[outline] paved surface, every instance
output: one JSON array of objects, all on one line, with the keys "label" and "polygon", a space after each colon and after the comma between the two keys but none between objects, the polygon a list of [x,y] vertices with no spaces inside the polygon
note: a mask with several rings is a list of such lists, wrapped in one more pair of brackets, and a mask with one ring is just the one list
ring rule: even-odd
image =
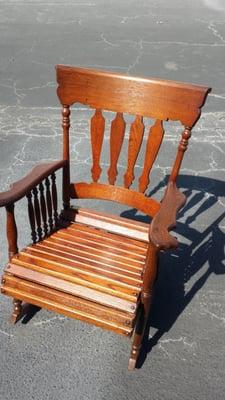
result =
[{"label": "paved surface", "polygon": [[[99,1],[9,1],[0,3],[0,189],[5,190],[8,184],[24,175],[36,162],[58,158],[60,150],[60,120],[55,88],[54,64],[61,63],[103,68],[131,74],[153,76],[205,84],[214,87],[201,119],[196,128],[182,170],[179,185],[188,196],[188,202],[180,215],[178,229],[181,245],[178,253],[162,254],[159,276],[150,324],[151,328],[139,369],[132,373],[126,372],[130,344],[127,340],[88,325],[41,310],[27,324],[19,323],[14,327],[8,322],[12,303],[1,295],[0,342],[0,400],[95,399],[152,399],[195,399],[201,400],[212,399],[223,400],[225,389],[225,291],[224,241],[225,219],[224,153],[225,149],[225,76],[224,72],[225,30],[225,8],[223,0]],[[90,166],[90,159],[85,155],[88,144],[87,110],[81,108],[72,127],[72,155],[74,176],[85,177]],[[162,194],[164,178],[168,173],[178,137],[177,125],[173,124],[172,129],[167,132],[164,155],[158,158],[151,183],[156,197]],[[29,240],[29,231],[25,228],[26,204],[22,202],[16,206],[18,225],[26,230],[19,235],[21,247]],[[0,232],[1,266],[6,262],[5,219],[4,210],[0,210]],[[123,215],[143,218],[133,210],[129,213],[124,206]],[[153,188],[159,179],[162,183],[157,189]],[[125,155],[120,162],[121,169],[125,164]],[[139,159],[137,169],[138,173],[141,163]]]}]

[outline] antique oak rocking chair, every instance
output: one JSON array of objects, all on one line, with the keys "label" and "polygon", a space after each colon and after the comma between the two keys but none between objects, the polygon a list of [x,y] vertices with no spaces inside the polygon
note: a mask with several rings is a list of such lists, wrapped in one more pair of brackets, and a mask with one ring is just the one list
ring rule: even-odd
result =
[{"label": "antique oak rocking chair", "polygon": [[[62,105],[63,151],[61,160],[36,166],[27,176],[12,185],[9,190],[0,194],[0,206],[6,207],[9,261],[4,271],[1,284],[1,292],[13,298],[14,309],[11,320],[15,323],[23,314],[22,301],[78,319],[132,338],[131,352],[128,369],[134,369],[139,354],[151,303],[154,283],[157,272],[157,258],[160,250],[176,248],[178,244],[176,238],[170,235],[169,231],[175,224],[177,211],[185,202],[185,196],[176,188],[176,181],[192,128],[200,116],[200,111],[210,89],[206,87],[161,80],[132,77],[106,72],[60,65],[56,67],[58,86],[57,94]],[[70,106],[77,102],[94,109],[90,124],[90,134],[92,154],[91,182],[70,182],[70,173],[69,130],[70,126]],[[163,120],[179,121],[184,126],[175,156],[167,186],[163,199],[159,202],[145,195],[149,182],[149,176],[164,136]],[[70,199],[103,199],[121,203],[139,210],[152,218],[152,222],[149,224],[86,209],[71,207]],[[28,200],[28,212],[32,233],[32,244],[19,252],[17,245],[17,230],[14,212],[14,203],[25,196]],[[102,111],[110,111],[114,113],[110,129],[108,183],[99,183],[101,172],[100,160],[105,128],[105,120]],[[117,164],[125,136],[126,124],[122,113],[130,114],[135,116],[129,128],[129,136],[127,154],[127,166],[124,175],[124,185],[116,186]],[[134,167],[143,141],[146,145],[143,166],[138,182],[139,190],[129,189],[134,179]],[[57,209],[57,197],[55,172],[62,168],[63,182],[63,209],[59,215]],[[144,128],[143,117],[155,119],[144,142]]]}]

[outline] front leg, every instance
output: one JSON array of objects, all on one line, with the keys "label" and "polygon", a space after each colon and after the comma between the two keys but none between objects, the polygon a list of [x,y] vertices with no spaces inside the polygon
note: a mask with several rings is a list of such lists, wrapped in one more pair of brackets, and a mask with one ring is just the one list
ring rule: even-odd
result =
[{"label": "front leg", "polygon": [[11,318],[11,322],[14,324],[21,318],[22,314],[22,301],[14,298],[13,301],[13,313]]},{"label": "front leg", "polygon": [[158,249],[154,245],[150,243],[149,246],[146,259],[146,263],[143,278],[143,286],[141,296],[141,301],[137,318],[131,351],[128,367],[128,370],[134,370],[136,365],[137,360],[139,356],[142,343],[148,318],[153,295],[153,289],[154,283],[156,279],[157,274],[158,254]]}]

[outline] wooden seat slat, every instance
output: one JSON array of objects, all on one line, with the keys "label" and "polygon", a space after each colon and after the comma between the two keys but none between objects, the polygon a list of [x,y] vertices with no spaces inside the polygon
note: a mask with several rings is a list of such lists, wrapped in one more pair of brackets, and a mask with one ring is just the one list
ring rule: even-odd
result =
[{"label": "wooden seat slat", "polygon": [[[5,294],[22,300],[38,306],[46,308],[49,310],[58,312],[64,315],[84,321],[100,327],[102,326],[107,329],[123,335],[128,336],[132,333],[133,327],[121,323],[123,322],[118,320],[107,319],[107,312],[103,313],[103,310],[99,309],[93,309],[93,314],[83,306],[83,309],[79,306],[76,298],[71,299],[74,296],[63,294],[55,290],[43,287],[34,283],[30,284],[26,282],[26,289],[23,280],[22,285],[18,285],[18,280],[15,284],[11,281],[9,285],[5,284]],[[132,326],[132,319],[128,318],[124,321],[128,321]]]},{"label": "wooden seat slat", "polygon": [[39,244],[37,244],[35,248],[42,249],[44,252],[45,250],[54,251],[56,254],[61,255],[60,254],[75,260],[80,258],[88,260],[91,262],[98,263],[99,266],[102,262],[103,267],[108,265],[112,268],[119,271],[123,271],[129,274],[140,276],[140,272],[143,268],[143,263],[137,263],[134,265],[127,260],[118,260],[113,253],[109,255],[102,252],[96,252],[94,248],[91,253],[89,249],[82,248],[81,250],[75,246],[71,247],[57,243],[53,243],[49,241],[44,241]]},{"label": "wooden seat slat", "polygon": [[49,276],[40,272],[29,270],[21,266],[12,264],[9,270],[10,274],[9,276],[7,271],[6,279],[11,278],[24,278],[25,281],[34,282],[44,286],[46,286],[59,291],[74,295],[79,299],[82,299],[88,302],[89,305],[91,301],[98,308],[98,304],[107,307],[109,314],[114,312],[113,310],[119,311],[123,315],[128,313],[131,315],[135,314],[136,302],[133,302],[122,299],[109,294],[104,294],[95,290],[70,282],[57,278],[53,276]]}]

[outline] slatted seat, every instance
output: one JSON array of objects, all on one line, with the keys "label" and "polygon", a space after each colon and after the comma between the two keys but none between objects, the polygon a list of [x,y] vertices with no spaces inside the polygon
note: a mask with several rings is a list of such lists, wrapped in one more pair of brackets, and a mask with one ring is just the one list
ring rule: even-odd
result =
[{"label": "slatted seat", "polygon": [[[175,225],[177,212],[185,202],[185,197],[176,186],[176,181],[192,129],[200,116],[200,110],[210,89],[206,87],[162,80],[131,77],[105,72],[65,66],[57,66],[58,96],[62,106],[63,148],[62,160],[37,166],[26,177],[12,185],[11,189],[0,194],[0,206],[6,206],[9,259],[2,278],[1,292],[13,298],[14,307],[12,321],[17,322],[23,314],[23,301],[81,320],[126,336],[133,336],[129,366],[130,370],[134,369],[138,358],[152,299],[154,284],[157,275],[158,257],[159,251],[178,247],[177,239],[170,234],[169,230]],[[80,103],[94,110],[90,123],[90,134],[92,163],[90,177],[80,182],[70,182],[70,157],[69,144],[70,110],[73,103]],[[179,121],[184,126],[178,146],[165,192],[161,202],[147,195],[152,167],[158,155],[165,133],[163,122],[168,120]],[[124,204],[140,211],[151,218],[150,224],[135,221],[117,216],[83,208],[74,208],[71,204],[71,199],[90,199],[107,200]],[[18,251],[17,240],[17,230],[14,213],[14,203],[26,195],[28,202],[28,213],[31,230],[32,244]],[[107,176],[108,182],[102,182],[102,166],[101,157],[106,128],[110,125]],[[124,167],[123,184],[117,184],[118,173],[118,161],[126,140],[128,136],[127,163]],[[63,209],[59,213],[55,171],[62,169],[63,183],[62,187],[63,201]],[[132,185],[135,180],[134,170],[142,146],[145,146],[143,164],[136,188]],[[115,113],[107,125],[105,111]],[[135,115],[132,122],[127,121],[126,114]],[[145,118],[154,120],[147,129]]]},{"label": "slatted seat", "polygon": [[[73,223],[67,227],[60,229],[40,242],[27,247],[12,258],[5,270],[14,276],[6,279],[5,288],[6,293],[15,296],[19,294],[26,301],[32,291],[34,297],[33,302],[39,306],[43,306],[47,293],[49,301],[53,301],[51,309],[57,311],[62,303],[66,308],[62,309],[70,316],[100,325],[127,336],[131,335],[135,321],[137,306],[143,280],[143,271],[148,243],[84,225],[80,223]],[[68,307],[68,300],[70,299],[73,294],[72,306]],[[147,231],[148,227],[143,224],[140,228]],[[90,216],[97,215],[86,211],[86,215]],[[25,285],[21,278],[26,279]],[[49,293],[47,288],[52,288]],[[56,299],[60,300],[58,304]]]}]

